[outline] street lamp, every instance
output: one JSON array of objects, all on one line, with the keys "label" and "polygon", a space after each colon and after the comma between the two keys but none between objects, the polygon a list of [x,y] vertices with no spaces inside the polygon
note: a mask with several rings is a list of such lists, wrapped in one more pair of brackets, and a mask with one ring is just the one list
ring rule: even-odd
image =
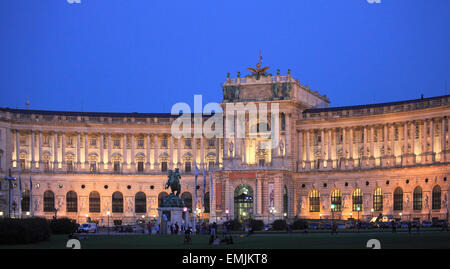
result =
[{"label": "street lamp", "polygon": [[359,216],[360,210],[361,212],[361,207],[359,206],[357,206],[358,218],[358,222],[360,218]]},{"label": "street lamp", "polygon": [[108,232],[108,236],[110,233],[110,228],[109,221],[110,211],[108,211],[106,212],[107,216],[107,220]]},{"label": "street lamp", "polygon": [[227,222],[229,220],[229,216],[230,210],[229,209],[225,209],[225,213],[227,217]]}]

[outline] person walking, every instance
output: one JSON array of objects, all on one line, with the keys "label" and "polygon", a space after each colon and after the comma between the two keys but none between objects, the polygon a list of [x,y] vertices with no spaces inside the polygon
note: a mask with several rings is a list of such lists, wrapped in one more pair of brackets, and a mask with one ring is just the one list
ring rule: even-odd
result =
[{"label": "person walking", "polygon": [[150,236],[152,233],[151,224],[150,221],[147,225],[147,229]]}]

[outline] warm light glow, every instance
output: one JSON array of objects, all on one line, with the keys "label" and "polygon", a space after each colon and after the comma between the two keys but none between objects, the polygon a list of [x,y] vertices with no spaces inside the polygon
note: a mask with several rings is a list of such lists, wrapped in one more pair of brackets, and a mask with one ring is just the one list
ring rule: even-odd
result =
[{"label": "warm light glow", "polygon": [[110,215],[110,211],[107,211],[106,214],[107,215],[109,216]]},{"label": "warm light glow", "polygon": [[29,216],[30,214],[29,210],[28,212],[27,210],[26,215]]},{"label": "warm light glow", "polygon": [[187,211],[187,207],[183,207],[183,212],[186,212]]},{"label": "warm light glow", "polygon": [[87,215],[86,213],[86,217],[89,217],[88,213]]},{"label": "warm light glow", "polygon": [[373,207],[371,210],[372,214],[374,211]]},{"label": "warm light glow", "polygon": [[284,217],[288,216],[287,215],[287,213],[284,213]]},{"label": "warm light glow", "polygon": [[3,216],[4,212],[3,214],[3,211],[0,211],[0,216]]},{"label": "warm light glow", "polygon": [[145,217],[145,215],[142,215],[143,220]]},{"label": "warm light glow", "polygon": [[335,204],[331,204],[331,209],[334,209],[335,208]]},{"label": "warm light glow", "polygon": [[246,216],[246,212],[243,212],[242,215],[245,216]]},{"label": "warm light glow", "polygon": [[227,208],[225,211],[226,214],[229,214],[230,212],[229,208],[228,210]]}]

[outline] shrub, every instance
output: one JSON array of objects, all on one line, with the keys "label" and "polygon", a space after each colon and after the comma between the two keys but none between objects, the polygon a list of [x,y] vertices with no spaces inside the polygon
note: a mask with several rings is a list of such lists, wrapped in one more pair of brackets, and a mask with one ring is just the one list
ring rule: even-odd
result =
[{"label": "shrub", "polygon": [[304,220],[302,219],[295,219],[293,223],[293,229],[296,230],[303,230],[308,227],[308,223]]},{"label": "shrub", "polygon": [[287,226],[287,225],[286,221],[282,219],[277,219],[279,220],[275,220],[272,225],[272,229],[275,230],[285,230]]},{"label": "shrub", "polygon": [[262,220],[258,220],[252,219],[250,221],[250,227],[255,231],[259,231],[263,229],[264,227],[264,222]]},{"label": "shrub", "polygon": [[76,231],[77,225],[75,221],[71,219],[67,218],[59,218],[57,219],[52,219],[50,222],[50,228],[52,233],[55,234],[68,234],[72,233]]},{"label": "shrub", "polygon": [[40,218],[14,219],[10,219],[7,218],[0,220],[0,244],[25,244],[48,240],[51,234],[50,230],[49,225],[46,219]]}]

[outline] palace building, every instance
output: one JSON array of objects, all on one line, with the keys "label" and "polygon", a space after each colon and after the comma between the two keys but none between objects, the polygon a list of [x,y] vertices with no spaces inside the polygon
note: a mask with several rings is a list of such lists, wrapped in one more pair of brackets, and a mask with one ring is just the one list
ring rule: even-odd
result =
[{"label": "palace building", "polygon": [[[100,225],[135,222],[141,219],[147,221],[158,217],[158,204],[170,191],[164,188],[168,169],[179,168],[181,173],[181,194],[192,216],[197,213],[199,219],[221,222],[227,219],[260,219],[268,223],[278,218],[331,219],[368,219],[379,214],[403,220],[447,219],[449,202],[450,141],[450,95],[397,102],[341,107],[329,107],[329,99],[294,79],[288,70],[287,75],[270,75],[259,65],[246,77],[227,78],[223,85],[223,102],[224,115],[230,107],[243,108],[249,112],[242,119],[235,115],[234,126],[225,121],[223,133],[243,122],[245,137],[186,137],[176,138],[171,135],[171,124],[179,116],[166,113],[115,113],[77,112],[0,108],[0,214],[13,217],[42,216],[48,218],[66,216],[79,222],[98,221]],[[262,128],[261,116],[255,120],[250,115],[267,106],[266,128]],[[276,139],[276,147],[266,148],[262,144]],[[260,135],[278,130],[276,138]],[[195,187],[195,166],[199,167],[198,183]],[[203,167],[206,171],[206,186],[203,185]],[[17,180],[8,180],[7,176],[14,176]],[[197,190],[197,203],[193,200]],[[210,168],[212,172],[212,185],[210,179]],[[204,122],[209,116],[202,116]]]}]

